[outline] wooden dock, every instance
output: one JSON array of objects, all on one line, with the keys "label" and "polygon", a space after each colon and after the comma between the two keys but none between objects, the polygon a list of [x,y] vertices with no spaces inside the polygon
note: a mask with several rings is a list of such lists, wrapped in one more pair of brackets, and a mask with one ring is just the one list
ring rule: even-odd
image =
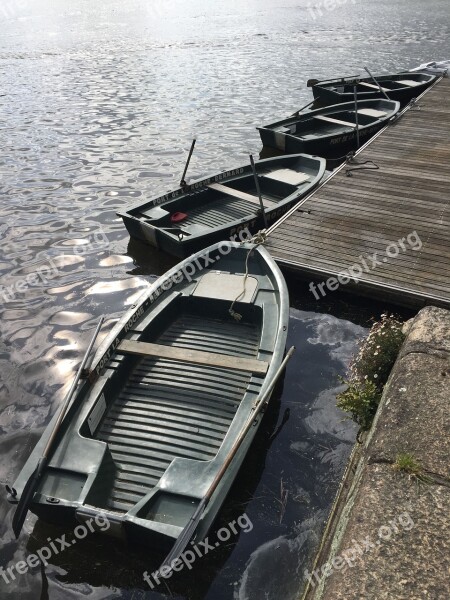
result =
[{"label": "wooden dock", "polygon": [[[390,125],[366,145],[354,159],[358,162],[371,161],[380,168],[375,170],[372,163],[343,165],[331,178],[268,230],[267,248],[281,267],[315,280],[321,280],[322,289],[315,287],[313,293],[319,298],[337,287],[385,298],[400,304],[422,306],[430,303],[450,308],[450,78],[444,78],[427,91],[418,101],[419,108],[411,108],[396,122]],[[352,278],[348,284],[343,274],[352,268],[359,275],[359,265],[363,271],[356,284]],[[341,284],[333,283],[341,273]],[[331,277],[329,287],[322,282]]]}]

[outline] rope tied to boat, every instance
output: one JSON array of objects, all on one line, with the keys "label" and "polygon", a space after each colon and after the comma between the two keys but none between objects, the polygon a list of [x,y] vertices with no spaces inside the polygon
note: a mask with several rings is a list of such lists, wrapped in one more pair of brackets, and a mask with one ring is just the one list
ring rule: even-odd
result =
[{"label": "rope tied to boat", "polygon": [[346,155],[346,163],[352,165],[357,165],[353,168],[348,168],[344,171],[347,177],[352,177],[352,171],[358,171],[366,169],[367,170],[378,170],[381,168],[372,160],[358,161],[355,157],[353,152],[351,152]]},{"label": "rope tied to boat", "polygon": [[256,244],[254,245],[256,246],[261,245],[265,243],[267,239],[267,231],[268,230],[264,229],[259,231],[251,238],[250,243]]},{"label": "rope tied to boat", "polygon": [[243,283],[243,289],[233,301],[228,311],[231,316],[238,322],[240,322],[242,318],[241,314],[233,310],[235,303],[239,301],[239,299],[245,295],[246,289],[246,284],[249,272],[248,262],[251,255],[257,246],[264,244],[267,238],[267,233],[265,229],[259,231],[251,238],[250,242],[242,242],[242,244],[246,243],[250,243],[254,245],[249,249],[246,257],[245,266],[245,271]]},{"label": "rope tied to boat", "polygon": [[234,305],[239,299],[245,295],[246,287],[246,283],[248,276],[248,264],[249,258],[254,249],[253,247],[248,251],[245,263],[245,273],[243,283],[243,289],[233,301],[228,311],[231,316],[238,322],[240,322],[242,318],[241,314],[233,310]]},{"label": "rope tied to boat", "polygon": [[[242,315],[241,314],[234,311],[233,311],[231,307],[229,310],[229,314],[238,322],[242,319]],[[236,300],[232,302],[234,303]]]},{"label": "rope tied to boat", "polygon": [[418,98],[414,98],[409,101],[409,102],[402,110],[398,112],[390,119],[390,123],[392,124],[396,124],[401,118],[410,111],[419,111],[421,110],[421,106],[418,102]]},{"label": "rope tied to boat", "polygon": [[422,105],[418,104],[418,100],[417,98],[413,98],[409,103],[408,105],[408,109],[411,110],[415,110],[419,111],[421,110],[421,106]]}]

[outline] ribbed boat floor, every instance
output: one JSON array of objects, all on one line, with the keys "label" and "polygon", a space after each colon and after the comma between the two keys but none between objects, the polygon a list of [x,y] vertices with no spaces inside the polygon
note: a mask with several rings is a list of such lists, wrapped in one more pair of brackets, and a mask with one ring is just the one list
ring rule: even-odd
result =
[{"label": "ribbed boat floor", "polygon": [[[225,369],[146,357],[139,361],[116,399],[111,406],[96,435],[97,439],[107,442],[118,470],[106,508],[125,513],[155,486],[174,458],[179,457],[200,460],[211,460],[216,454],[227,432],[250,381],[250,374]],[[259,327],[235,322],[226,323],[203,316],[181,315],[156,341],[160,344],[237,356],[254,357],[257,353],[260,335]]]},{"label": "ribbed boat floor", "polygon": [[[235,198],[221,197],[206,204],[187,211],[188,217],[183,222],[183,226],[188,226],[194,224],[202,225],[209,228],[213,228],[242,218],[255,216],[259,208],[259,204],[248,201]],[[277,198],[266,196],[262,197],[276,203]]]}]

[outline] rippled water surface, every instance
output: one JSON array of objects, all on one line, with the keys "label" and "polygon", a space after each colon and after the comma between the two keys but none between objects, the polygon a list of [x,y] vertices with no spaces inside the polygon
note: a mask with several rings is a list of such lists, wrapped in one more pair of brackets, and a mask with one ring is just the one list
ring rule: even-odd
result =
[{"label": "rippled water surface", "polygon": [[[143,197],[162,193],[177,185],[192,136],[198,139],[189,174],[191,178],[238,166],[261,148],[255,126],[293,112],[312,97],[306,86],[307,78],[355,74],[368,64],[376,72],[401,70],[431,59],[450,59],[449,0],[351,0],[332,3],[333,11],[306,0],[191,0],[111,0],[99,3],[86,0],[2,0],[0,7],[0,276],[0,480],[12,483],[65,392],[99,315],[107,315],[105,333],[155,276],[164,272],[175,261],[129,240],[116,211]],[[217,523],[217,529],[246,511],[254,526],[196,563],[195,570],[177,575],[152,592],[141,579],[143,570],[154,568],[150,554],[93,536],[52,559],[46,569],[34,569],[7,584],[0,576],[0,597],[13,599],[106,598],[164,598],[227,600],[294,600],[315,549],[355,435],[355,428],[334,408],[339,374],[343,374],[357,341],[384,306],[335,294],[315,303],[305,284],[289,282],[292,303],[289,339],[298,349],[289,367],[282,392],[275,398]],[[10,528],[12,513],[2,493],[0,500],[1,565],[12,565],[62,532],[30,516],[17,543]]]}]

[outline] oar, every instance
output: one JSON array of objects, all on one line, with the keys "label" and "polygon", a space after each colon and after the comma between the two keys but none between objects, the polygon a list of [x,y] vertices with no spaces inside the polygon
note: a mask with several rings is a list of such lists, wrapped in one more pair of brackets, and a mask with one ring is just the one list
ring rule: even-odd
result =
[{"label": "oar", "polygon": [[90,354],[98,334],[103,323],[104,317],[101,317],[75,377],[62,405],[57,419],[35,470],[28,480],[24,487],[20,500],[18,504],[12,522],[12,526],[16,539],[19,535],[28,512],[31,503],[49,459],[52,449],[53,444],[72,397]]},{"label": "oar", "polygon": [[317,100],[319,100],[320,97],[316,97],[318,98],[315,98],[310,102],[306,105],[299,109],[290,116],[298,116],[300,112],[301,112],[310,106]]},{"label": "oar", "polygon": [[249,155],[252,169],[255,182],[256,189],[258,196],[260,204],[262,214],[265,228],[267,229],[268,227],[267,217],[265,213],[265,210],[261,193],[260,189],[259,182],[253,158],[251,154]]},{"label": "oar", "polygon": [[279,368],[274,375],[271,382],[265,392],[256,398],[252,408],[252,412],[238,437],[233,445],[222,466],[205,495],[202,499],[187,525],[180,535],[173,548],[160,567],[160,572],[163,567],[172,570],[174,561],[179,558],[191,539],[200,521],[204,511],[208,503],[223,477],[250,429],[253,425],[255,418],[261,411],[265,405],[268,398],[287,363],[295,351],[295,347],[291,347],[287,353]]},{"label": "oar", "polygon": [[358,75],[354,75],[350,76],[344,76],[340,78],[324,79],[326,80],[311,79],[307,80],[307,87],[312,87],[318,84],[319,83],[324,83],[336,81],[341,81],[343,82],[350,79],[354,79],[360,76]]},{"label": "oar", "polygon": [[358,149],[359,149],[360,144],[359,127],[358,112],[357,91],[357,87],[356,82],[353,87],[354,89],[354,95],[355,113],[356,133],[357,150]]},{"label": "oar", "polygon": [[180,181],[180,187],[186,187],[186,183],[185,178],[187,171],[193,152],[196,141],[195,137],[192,142],[188,156],[186,163],[181,180]]},{"label": "oar", "polygon": [[378,87],[380,92],[384,95],[387,100],[390,100],[389,96],[385,93],[383,89],[379,83],[371,73],[367,67],[364,67],[365,71],[367,72],[374,82]]}]

